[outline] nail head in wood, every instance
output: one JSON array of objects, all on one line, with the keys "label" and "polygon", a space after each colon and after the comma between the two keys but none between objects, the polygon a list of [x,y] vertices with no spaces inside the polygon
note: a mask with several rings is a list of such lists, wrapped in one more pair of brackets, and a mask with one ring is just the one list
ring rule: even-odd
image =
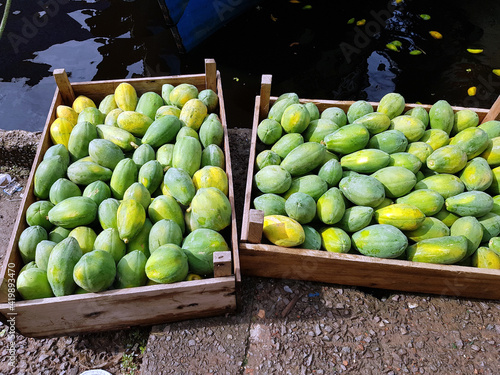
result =
[{"label": "nail head in wood", "polygon": [[248,242],[253,243],[260,243],[262,239],[263,228],[264,218],[264,212],[260,210],[251,209],[249,213],[249,223],[248,238]]},{"label": "nail head in wood", "polygon": [[64,69],[54,69],[53,75],[60,93],[63,103],[67,105],[71,106],[76,97],[75,96],[73,89],[66,73]]},{"label": "nail head in wood", "polygon": [[214,277],[223,277],[232,275],[231,268],[232,264],[231,259],[231,251],[222,251],[213,253],[214,271]]}]

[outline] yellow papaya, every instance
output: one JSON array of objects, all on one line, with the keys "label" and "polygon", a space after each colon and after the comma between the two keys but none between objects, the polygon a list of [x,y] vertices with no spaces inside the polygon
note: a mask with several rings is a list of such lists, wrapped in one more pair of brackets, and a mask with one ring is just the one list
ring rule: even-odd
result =
[{"label": "yellow papaya", "polygon": [[149,127],[153,122],[151,118],[143,114],[137,112],[131,111],[124,111],[118,115],[117,120],[117,125],[122,129],[126,130],[137,137],[141,137],[145,134]]},{"label": "yellow papaya", "polygon": [[88,107],[92,107],[97,108],[93,100],[85,96],[81,95],[80,94],[73,102],[72,107],[74,111],[78,114]]},{"label": "yellow papaya", "polygon": [[64,118],[58,118],[50,125],[50,133],[51,139],[54,144],[63,144],[68,149],[69,138],[74,126],[70,121]]},{"label": "yellow papaya", "polygon": [[67,120],[73,125],[75,125],[78,121],[78,113],[71,107],[63,105],[59,105],[56,109],[56,117],[59,118],[63,118]]},{"label": "yellow papaya", "polygon": [[305,240],[305,233],[300,223],[286,216],[280,215],[270,215],[264,217],[263,232],[266,238],[272,243],[278,246],[291,247],[301,245]]},{"label": "yellow papaya", "polygon": [[401,230],[415,230],[421,226],[425,219],[425,214],[417,207],[412,205],[401,203],[396,203],[380,209],[376,210],[374,214],[375,220],[380,224],[387,224],[392,225]]},{"label": "yellow papaya", "polygon": [[134,111],[137,105],[138,99],[137,93],[135,89],[131,84],[123,82],[119,84],[116,88],[114,93],[115,97],[114,98],[116,103],[118,107],[124,111]]},{"label": "yellow papaya", "polygon": [[183,125],[198,131],[204,120],[207,115],[207,108],[201,100],[197,99],[189,99],[183,106],[180,113],[179,118]]}]

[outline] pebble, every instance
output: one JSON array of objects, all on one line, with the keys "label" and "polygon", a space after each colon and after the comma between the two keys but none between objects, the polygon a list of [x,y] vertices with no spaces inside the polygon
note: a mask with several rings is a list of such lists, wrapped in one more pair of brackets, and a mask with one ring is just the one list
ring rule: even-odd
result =
[{"label": "pebble", "polygon": [[479,351],[480,349],[480,347],[476,345],[473,345],[472,344],[471,349],[475,351]]},{"label": "pebble", "polygon": [[188,345],[191,346],[197,345],[196,344],[195,340],[192,339],[188,341]]},{"label": "pebble", "polygon": [[419,306],[418,303],[410,302],[409,301],[408,306],[410,309],[413,309]]},{"label": "pebble", "polygon": [[285,292],[289,293],[293,293],[292,289],[287,285],[285,285],[284,288],[283,288]]}]

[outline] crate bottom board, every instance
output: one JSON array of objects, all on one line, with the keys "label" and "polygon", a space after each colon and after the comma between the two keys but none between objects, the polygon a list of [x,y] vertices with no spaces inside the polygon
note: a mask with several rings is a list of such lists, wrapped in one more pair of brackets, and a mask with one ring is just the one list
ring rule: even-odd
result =
[{"label": "crate bottom board", "polygon": [[39,338],[122,329],[135,326],[158,324],[188,319],[206,317],[236,312],[235,276],[224,277],[166,285],[156,285],[86,294],[27,301],[16,301],[12,308],[8,303],[0,303],[0,312],[6,320],[15,317],[15,329],[25,336]]},{"label": "crate bottom board", "polygon": [[496,270],[490,270],[459,266],[420,263],[401,260],[373,258],[360,255],[329,253],[325,251],[285,248],[271,245],[259,244],[240,243],[239,251],[242,275],[322,282],[343,285],[368,287],[372,288],[475,298],[500,300],[500,273]]}]

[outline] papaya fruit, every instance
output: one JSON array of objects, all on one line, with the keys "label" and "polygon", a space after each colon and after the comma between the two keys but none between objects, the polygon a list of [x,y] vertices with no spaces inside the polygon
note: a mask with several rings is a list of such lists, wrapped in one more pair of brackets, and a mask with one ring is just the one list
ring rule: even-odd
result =
[{"label": "papaya fruit", "polygon": [[73,271],[75,266],[82,256],[82,252],[76,239],[72,237],[68,237],[55,245],[50,254],[47,266],[47,278],[54,295],[58,297],[72,294],[76,290],[76,285],[73,276]]},{"label": "papaya fruit", "polygon": [[290,106],[294,104],[299,104],[299,100],[298,97],[288,97],[280,100],[277,100],[271,107],[268,114],[268,118],[276,121],[280,123],[281,125],[283,115],[286,109]]},{"label": "papaya fruit", "polygon": [[339,188],[348,200],[356,205],[374,207],[378,206],[385,199],[385,189],[381,182],[373,177],[359,174],[355,175],[351,175],[343,178],[339,183]]},{"label": "papaya fruit", "polygon": [[68,143],[68,150],[72,160],[75,161],[89,155],[89,146],[90,142],[98,137],[96,125],[89,123],[91,122],[83,121],[85,122],[80,122],[75,125],[71,132]]},{"label": "papaya fruit", "polygon": [[116,166],[112,173],[110,181],[110,186],[113,197],[117,199],[122,199],[125,192],[133,183],[137,181],[138,173],[137,166],[133,160],[129,158],[125,158],[120,161]]},{"label": "papaya fruit", "polygon": [[418,262],[444,264],[453,264],[463,259],[467,252],[467,239],[463,236],[444,236],[446,237],[441,237],[424,240],[421,241],[408,247],[406,251],[408,260]]},{"label": "papaya fruit", "polygon": [[53,184],[59,179],[64,177],[66,173],[66,169],[63,160],[60,156],[56,155],[47,159],[42,160],[36,169],[34,176],[34,185],[33,192],[36,197],[43,199],[49,198],[50,189]]},{"label": "papaya fruit", "polygon": [[465,258],[471,256],[476,250],[479,246],[482,240],[483,234],[483,228],[479,222],[475,217],[471,216],[459,217],[451,226],[450,229],[450,236],[457,236],[462,235],[466,237],[467,241],[467,252]]},{"label": "papaya fruit", "polygon": [[320,165],[324,158],[325,146],[315,142],[307,142],[298,146],[289,153],[287,155],[280,164],[280,166],[289,172],[291,176],[300,176],[312,171]]},{"label": "papaya fruit", "polygon": [[450,141],[449,145],[455,145],[467,154],[468,160],[470,160],[478,156],[485,151],[488,146],[490,141],[487,133],[479,128],[473,127],[475,128],[467,128],[463,130],[454,136]]},{"label": "papaya fruit", "polygon": [[381,150],[375,149],[363,149],[365,150],[360,150],[347,155],[343,156],[340,161],[341,165],[344,170],[348,170],[360,173],[372,173],[378,170],[387,166],[389,162],[390,158],[389,154]]},{"label": "papaya fruit", "polygon": [[164,102],[161,96],[154,92],[147,92],[142,94],[138,100],[135,110],[137,112],[147,116],[153,120],[155,120],[155,116],[158,109],[163,106]]},{"label": "papaya fruit", "polygon": [[479,122],[479,118],[476,112],[469,109],[458,110],[454,115],[454,121],[451,133],[453,136],[468,128],[474,128],[478,126]]},{"label": "papaya fruit", "polygon": [[83,255],[76,264],[73,271],[73,277],[76,284],[83,289],[89,292],[99,292],[108,289],[114,282],[116,275],[116,267],[115,262],[112,257],[108,252],[101,250],[94,250]]},{"label": "papaya fruit", "polygon": [[108,228],[100,232],[95,239],[92,250],[101,250],[110,253],[115,262],[118,263],[121,258],[125,255],[126,251],[126,245],[120,237],[119,232],[116,228]]},{"label": "papaya fruit", "polygon": [[49,212],[54,206],[54,204],[48,201],[40,200],[33,203],[27,208],[26,213],[26,221],[29,226],[35,226],[37,225],[43,227],[47,232],[53,228],[53,224],[49,221],[47,217]]},{"label": "papaya fruit", "polygon": [[339,126],[332,121],[327,119],[317,119],[311,121],[306,129],[303,133],[304,140],[307,142],[315,142],[319,143],[323,140],[325,136],[339,129]]},{"label": "papaya fruit", "polygon": [[99,111],[105,115],[105,116],[110,112],[113,110],[118,108],[117,104],[116,103],[114,94],[109,94],[101,100],[98,107]]},{"label": "papaya fruit", "polygon": [[137,250],[141,252],[148,258],[150,255],[149,242],[149,238],[151,230],[153,225],[150,219],[146,218],[145,222],[139,233],[126,244],[126,252],[129,253]]},{"label": "papaya fruit", "polygon": [[137,146],[136,142],[136,138],[128,131],[120,128],[116,126],[106,125],[97,125],[97,132],[100,138],[108,140],[112,142],[121,148],[124,152],[128,152],[134,150]]},{"label": "papaya fruit", "polygon": [[288,190],[287,189],[283,196],[286,200],[291,195],[296,192],[301,192],[305,193],[309,195],[316,201],[328,190],[328,186],[326,182],[318,176],[312,174],[293,179]]},{"label": "papaya fruit", "polygon": [[212,275],[214,270],[213,257],[213,252],[230,251],[229,247],[222,235],[214,230],[202,228],[201,229],[197,229],[187,235],[182,244],[182,248],[188,259],[189,269],[192,272],[201,275]]},{"label": "papaya fruit", "polygon": [[116,267],[116,276],[115,287],[119,289],[143,286],[147,283],[147,278],[145,268],[147,261],[147,257],[140,250],[134,250],[123,257],[118,263]]},{"label": "papaya fruit", "polygon": [[139,183],[143,184],[148,190],[152,194],[159,188],[164,176],[163,175],[163,170],[161,164],[156,160],[152,160],[145,163],[139,170],[137,179]]},{"label": "papaya fruit", "polygon": [[64,105],[58,105],[56,108],[56,118],[63,118],[69,121],[72,125],[76,125],[78,121],[78,114],[72,107]]},{"label": "papaya fruit", "polygon": [[444,130],[438,129],[427,129],[422,136],[419,141],[427,143],[434,150],[438,149],[449,144],[449,135]]},{"label": "papaya fruit", "polygon": [[412,154],[405,152],[399,152],[397,153],[390,154],[390,157],[388,166],[394,166],[403,167],[409,170],[415,174],[421,169],[422,163],[418,157]]},{"label": "papaya fruit", "polygon": [[494,168],[500,166],[500,137],[496,137],[491,139],[487,145],[486,149],[479,155],[484,158],[492,168]]},{"label": "papaya fruit", "polygon": [[119,201],[113,198],[108,198],[101,202],[98,208],[98,219],[102,228],[104,229],[113,228],[117,228],[116,215],[119,205]]},{"label": "papaya fruit", "polygon": [[257,155],[256,160],[256,165],[258,170],[270,165],[280,165],[282,160],[281,159],[278,154],[270,150],[264,150]]},{"label": "papaya fruit", "polygon": [[199,139],[201,143],[204,148],[211,144],[215,144],[222,147],[224,135],[224,130],[221,122],[219,118],[216,114],[212,113],[205,118],[199,129]]},{"label": "papaya fruit", "polygon": [[217,95],[213,90],[209,89],[201,90],[198,94],[198,99],[199,99],[204,103],[207,108],[208,112],[211,113],[215,112],[218,106],[219,101]]},{"label": "papaya fruit", "polygon": [[444,131],[448,134],[450,134],[454,124],[455,115],[453,110],[449,103],[445,100],[439,100],[432,106],[429,112],[430,128],[435,129],[440,129]]},{"label": "papaya fruit", "polygon": [[472,266],[480,268],[500,270],[500,256],[490,249],[486,247],[479,247],[472,257]]},{"label": "papaya fruit", "polygon": [[323,119],[327,119],[332,121],[340,127],[346,126],[347,122],[347,117],[343,109],[338,107],[329,107],[324,110],[321,114],[320,118]]},{"label": "papaya fruit", "polygon": [[72,103],[72,107],[75,111],[75,112],[79,114],[84,109],[88,107],[92,107],[96,108],[95,102],[91,99],[88,97],[83,95],[79,95]]},{"label": "papaya fruit", "polygon": [[90,252],[93,248],[95,240],[97,236],[95,232],[92,228],[84,226],[80,226],[75,228],[69,233],[68,237],[73,237],[77,240],[81,250],[83,254]]},{"label": "papaya fruit", "polygon": [[411,241],[417,242],[428,239],[449,236],[450,234],[450,229],[442,222],[440,220],[433,217],[426,217],[422,224],[419,228],[410,231],[406,231],[405,234]]},{"label": "papaya fruit", "polygon": [[210,144],[202,151],[201,162],[201,167],[210,166],[215,166],[219,167],[223,169],[225,168],[225,162],[224,153],[220,147],[214,144]]},{"label": "papaya fruit", "polygon": [[103,124],[105,120],[105,115],[96,108],[94,107],[88,107],[86,108],[85,108],[79,113],[78,118],[78,123],[83,122],[88,122],[94,125],[95,126],[101,124]]},{"label": "papaya fruit", "polygon": [[118,107],[124,111],[134,111],[137,105],[138,99],[137,93],[134,87],[128,83],[124,82],[119,84],[116,88],[114,92],[115,97],[115,101]]},{"label": "papaya fruit", "polygon": [[377,223],[392,225],[401,230],[407,230],[411,231],[419,228],[425,219],[425,215],[418,207],[403,203],[396,203],[379,209],[374,212],[374,217]]},{"label": "papaya fruit", "polygon": [[281,138],[283,131],[283,129],[278,121],[272,119],[266,118],[260,122],[257,128],[257,135],[261,142],[267,145],[273,144]]},{"label": "papaya fruit", "polygon": [[364,228],[369,225],[373,217],[374,209],[370,207],[358,206],[353,206],[353,207],[346,209],[340,221],[335,225],[337,226],[346,232],[356,232]]},{"label": "papaya fruit", "polygon": [[456,220],[460,217],[446,210],[447,209],[443,206],[441,210],[433,216],[441,221],[447,226],[450,228]]},{"label": "papaya fruit", "polygon": [[140,203],[133,199],[129,199],[127,200],[123,200],[118,208],[117,213],[117,224],[119,236],[123,241],[126,244],[133,238],[138,234],[144,224],[146,217],[145,209]]},{"label": "papaya fruit", "polygon": [[306,129],[309,124],[310,120],[310,116],[309,112],[306,107],[302,104],[292,104],[286,108],[281,119],[281,125],[286,133],[302,133]]},{"label": "papaya fruit", "polygon": [[49,221],[53,224],[68,229],[72,229],[79,226],[84,226],[92,223],[97,218],[97,204],[91,199],[87,197],[77,196],[68,198],[55,205],[49,212],[48,215]]},{"label": "papaya fruit", "polygon": [[491,170],[492,174],[492,182],[490,186],[487,190],[487,192],[491,195],[495,195],[500,194],[500,167],[496,167]]},{"label": "papaya fruit", "polygon": [[405,115],[407,115],[418,118],[424,124],[426,128],[427,127],[429,123],[429,115],[426,109],[421,106],[416,106],[406,112]]},{"label": "papaya fruit", "polygon": [[150,126],[153,122],[151,118],[138,112],[130,111],[123,111],[117,118],[117,123],[118,127],[125,130],[129,132],[135,136],[140,137],[144,136],[146,132]]},{"label": "papaya fruit", "polygon": [[342,154],[349,154],[362,149],[369,143],[370,134],[366,127],[360,124],[351,124],[342,127],[324,137],[324,142],[328,150]]},{"label": "papaya fruit", "polygon": [[168,219],[172,220],[178,224],[184,234],[185,230],[185,226],[184,215],[182,210],[180,206],[174,198],[170,196],[160,195],[154,199],[151,203],[148,208],[148,216],[153,223],[155,223],[163,219]]},{"label": "papaya fruit", "polygon": [[403,254],[408,245],[408,239],[398,228],[391,225],[380,224],[376,224],[364,228],[356,232],[352,236],[352,242],[356,250],[362,254],[368,256],[380,258],[396,258]]},{"label": "papaya fruit", "polygon": [[49,233],[49,240],[53,242],[58,243],[67,238],[71,230],[60,227],[56,227],[50,232]]},{"label": "papaya fruit", "polygon": [[172,115],[166,115],[156,120],[151,124],[142,138],[142,145],[147,144],[154,148],[157,148],[168,142],[172,141],[176,136],[181,128],[181,124],[180,120],[176,117]]},{"label": "papaya fruit", "polygon": [[212,166],[208,166],[200,169],[194,174],[192,179],[194,186],[197,190],[201,188],[213,187],[220,189],[227,197],[229,189],[228,177],[224,170],[218,167]]},{"label": "papaya fruit", "polygon": [[433,190],[427,189],[422,189],[420,190],[415,190],[408,194],[397,199],[395,203],[403,203],[415,206],[421,210],[426,216],[432,216],[436,214],[443,208],[444,204],[444,198],[437,192]]},{"label": "papaya fruit", "polygon": [[390,129],[398,130],[402,132],[408,140],[410,142],[415,142],[419,140],[424,134],[425,130],[425,125],[417,118],[412,116],[403,115],[393,118],[391,121]]},{"label": "papaya fruit", "polygon": [[393,198],[398,198],[408,194],[412,190],[416,183],[416,177],[413,172],[403,167],[392,166],[381,168],[371,175],[373,177],[380,181],[384,187],[386,197]]},{"label": "papaya fruit", "polygon": [[189,207],[186,211],[189,215],[188,225],[192,231],[199,228],[206,228],[219,231],[225,228],[231,224],[231,205],[228,199],[224,193],[218,189],[213,187],[199,189],[193,198]]},{"label": "papaya fruit", "polygon": [[358,118],[354,121],[352,123],[356,124],[360,124],[366,127],[372,136],[378,134],[387,130],[391,124],[391,120],[386,114],[378,112],[374,112],[372,113],[368,113]]},{"label": "papaya fruit", "polygon": [[207,115],[207,108],[201,100],[195,98],[187,101],[182,107],[179,117],[182,126],[186,126],[195,130],[197,132],[200,128]]},{"label": "papaya fruit", "polygon": [[417,183],[414,188],[416,190],[425,189],[429,189],[437,192],[442,195],[444,199],[457,195],[464,192],[465,186],[461,180],[457,176],[450,174],[440,174],[427,177]]},{"label": "papaya fruit", "polygon": [[492,238],[498,236],[500,233],[500,216],[496,214],[490,212],[485,215],[478,218],[478,220],[481,225],[483,229],[483,236],[480,243],[488,242]]},{"label": "papaya fruit", "polygon": [[176,117],[179,118],[181,110],[178,107],[170,105],[165,105],[158,108],[158,109],[155,115],[155,120],[157,120],[162,117],[164,116],[171,115]]},{"label": "papaya fruit", "polygon": [[310,222],[315,218],[316,214],[316,203],[314,199],[310,196],[304,193],[298,192],[293,194],[286,200],[285,205],[285,211],[287,216],[297,221],[301,224],[306,224]]},{"label": "papaya fruit", "polygon": [[192,137],[183,137],[176,141],[173,152],[172,163],[172,167],[179,168],[184,170],[192,177],[196,171],[200,168],[201,163],[201,159],[202,149],[200,142],[196,139]]},{"label": "papaya fruit", "polygon": [[153,147],[148,144],[141,144],[133,153],[132,158],[138,169],[142,167],[145,163],[155,159],[155,152],[153,148]]},{"label": "papaya fruit", "polygon": [[264,216],[273,215],[286,215],[285,205],[286,199],[280,196],[275,194],[267,193],[268,194],[263,194],[257,197],[253,200],[253,204],[255,209],[260,210],[264,212]]},{"label": "papaya fruit", "polygon": [[[326,192],[318,199],[316,209],[318,218],[324,223],[328,225],[332,225],[340,221],[344,214],[345,210],[345,205],[344,198],[341,191],[337,188],[333,187]],[[287,201],[293,197],[296,193],[286,200]],[[307,225],[307,222],[303,223]]]},{"label": "papaya fruit", "polygon": [[294,149],[298,146],[304,143],[304,139],[302,135],[297,133],[290,133],[283,136],[272,146],[271,150],[279,155],[283,159]]},{"label": "papaya fruit", "polygon": [[317,230],[312,227],[308,225],[302,225],[305,234],[305,238],[304,242],[300,245],[299,244],[300,247],[305,249],[320,250],[321,248],[321,236]]},{"label": "papaya fruit", "polygon": [[305,241],[305,234],[303,228],[297,221],[286,216],[278,215],[270,215],[264,217],[263,232],[264,236],[272,243],[278,246],[288,247],[299,246]]},{"label": "papaya fruit", "polygon": [[104,121],[104,125],[107,125],[117,127],[117,119],[121,112],[122,114],[123,110],[119,108],[117,108],[115,109],[110,111],[106,116]]},{"label": "papaya fruit", "polygon": [[419,141],[410,143],[409,142],[406,152],[412,154],[418,158],[421,162],[423,164],[425,164],[427,159],[434,151],[430,145],[424,142]]},{"label": "papaya fruit", "polygon": [[323,227],[319,231],[321,238],[321,247],[325,250],[329,252],[340,253],[346,253],[350,251],[352,243],[351,239],[347,233],[341,229],[336,227]]},{"label": "papaya fruit", "polygon": [[134,199],[141,204],[146,211],[151,201],[151,195],[149,191],[144,185],[138,182],[136,182],[131,185],[127,189],[124,194],[123,199],[125,200],[130,199]]},{"label": "papaya fruit", "polygon": [[402,114],[405,108],[405,101],[403,96],[397,93],[388,93],[382,97],[377,108],[377,112],[385,113],[391,120],[396,117]]},{"label": "papaya fruit", "polygon": [[403,152],[406,150],[408,143],[406,136],[399,130],[388,130],[377,134],[371,137],[368,143],[367,147],[373,149],[378,149],[390,154]]},{"label": "papaya fruit", "polygon": [[454,213],[460,216],[469,216],[480,217],[485,215],[490,212],[493,206],[493,198],[486,193],[479,191],[470,191],[462,193],[449,197],[445,200],[445,204],[447,211]]},{"label": "papaya fruit", "polygon": [[161,284],[165,284],[183,281],[187,276],[189,268],[188,257],[184,251],[179,246],[172,244],[167,244],[160,247],[150,255],[146,263],[145,270],[148,279]]},{"label": "papaya fruit", "polygon": [[20,273],[16,281],[16,289],[20,295],[24,300],[32,300],[42,298],[49,298],[54,296],[47,275],[47,271],[37,268],[33,268]]},{"label": "papaya fruit", "polygon": [[349,106],[347,113],[347,115],[348,123],[352,124],[353,123],[358,119],[364,116],[373,112],[373,108],[371,104],[363,100],[358,100]]},{"label": "papaya fruit", "polygon": [[340,162],[334,159],[332,159],[327,162],[323,164],[318,172],[318,176],[326,182],[330,188],[336,186],[342,177],[342,168]]},{"label": "papaya fruit", "polygon": [[56,144],[48,148],[43,157],[43,160],[45,160],[55,156],[57,156],[61,157],[64,167],[66,170],[70,163],[70,156],[68,150],[64,145],[60,144]]},{"label": "papaya fruit", "polygon": [[315,103],[311,102],[308,102],[304,104],[304,105],[308,112],[309,112],[310,120],[311,121],[319,119],[320,113],[318,108]]},{"label": "papaya fruit", "polygon": [[86,186],[82,194],[82,196],[90,198],[99,206],[104,200],[111,197],[111,191],[108,185],[102,181],[98,180]]},{"label": "papaya fruit", "polygon": [[151,228],[149,235],[148,244],[149,248],[149,252],[152,253],[158,248],[163,245],[171,243],[176,245],[181,246],[183,238],[182,230],[178,224],[172,220],[168,219],[163,219],[156,222]]},{"label": "papaya fruit", "polygon": [[500,237],[492,237],[488,242],[488,247],[498,255],[500,256]]},{"label": "papaya fruit", "polygon": [[171,168],[166,171],[163,181],[165,188],[169,195],[173,196],[179,203],[186,206],[190,204],[196,192],[196,189],[191,178],[187,172],[182,169],[175,168]]},{"label": "papaya fruit", "polygon": [[489,138],[492,139],[500,136],[500,121],[494,120],[490,121],[488,121],[478,126],[481,129],[487,133]]},{"label": "papaya fruit", "polygon": [[173,90],[175,86],[171,84],[163,84],[162,86],[161,93],[162,99],[163,99],[165,104],[168,105],[172,105],[171,101],[170,100],[170,94],[172,90]]},{"label": "papaya fruit", "polygon": [[94,139],[89,143],[88,148],[89,154],[94,162],[100,165],[109,169],[113,170],[116,166],[124,157],[124,153],[117,145],[110,141],[105,139]]},{"label": "papaya fruit", "polygon": [[475,190],[480,191],[484,191],[488,189],[491,185],[493,181],[493,174],[490,167],[485,159],[480,157],[476,157],[469,161],[466,166],[461,172],[459,176],[468,191],[472,191]]},{"label": "papaya fruit", "polygon": [[63,118],[56,118],[52,123],[49,130],[51,139],[53,144],[61,144],[68,148],[69,138],[74,126],[71,122]]},{"label": "papaya fruit", "polygon": [[197,98],[199,92],[197,88],[191,84],[183,83],[176,86],[170,91],[169,98],[170,104],[174,105],[182,109],[183,107],[189,100]]},{"label": "papaya fruit", "polygon": [[22,231],[18,241],[18,248],[24,263],[25,264],[35,260],[36,250],[37,245],[42,241],[48,239],[48,235],[46,230],[42,227],[38,225],[28,227]]},{"label": "papaya fruit", "polygon": [[73,182],[79,185],[88,185],[98,180],[106,182],[112,178],[113,171],[96,163],[89,161],[78,161],[73,163],[68,167],[67,172],[68,178]]},{"label": "papaya fruit", "polygon": [[290,173],[287,170],[280,166],[273,165],[265,167],[255,174],[254,178],[257,188],[263,193],[269,193],[280,194],[284,193],[291,187],[292,181]]},{"label": "papaya fruit", "polygon": [[172,144],[166,144],[158,148],[158,149],[156,153],[156,160],[158,160],[165,171],[166,166],[167,167],[171,167],[173,154],[174,145]]}]

